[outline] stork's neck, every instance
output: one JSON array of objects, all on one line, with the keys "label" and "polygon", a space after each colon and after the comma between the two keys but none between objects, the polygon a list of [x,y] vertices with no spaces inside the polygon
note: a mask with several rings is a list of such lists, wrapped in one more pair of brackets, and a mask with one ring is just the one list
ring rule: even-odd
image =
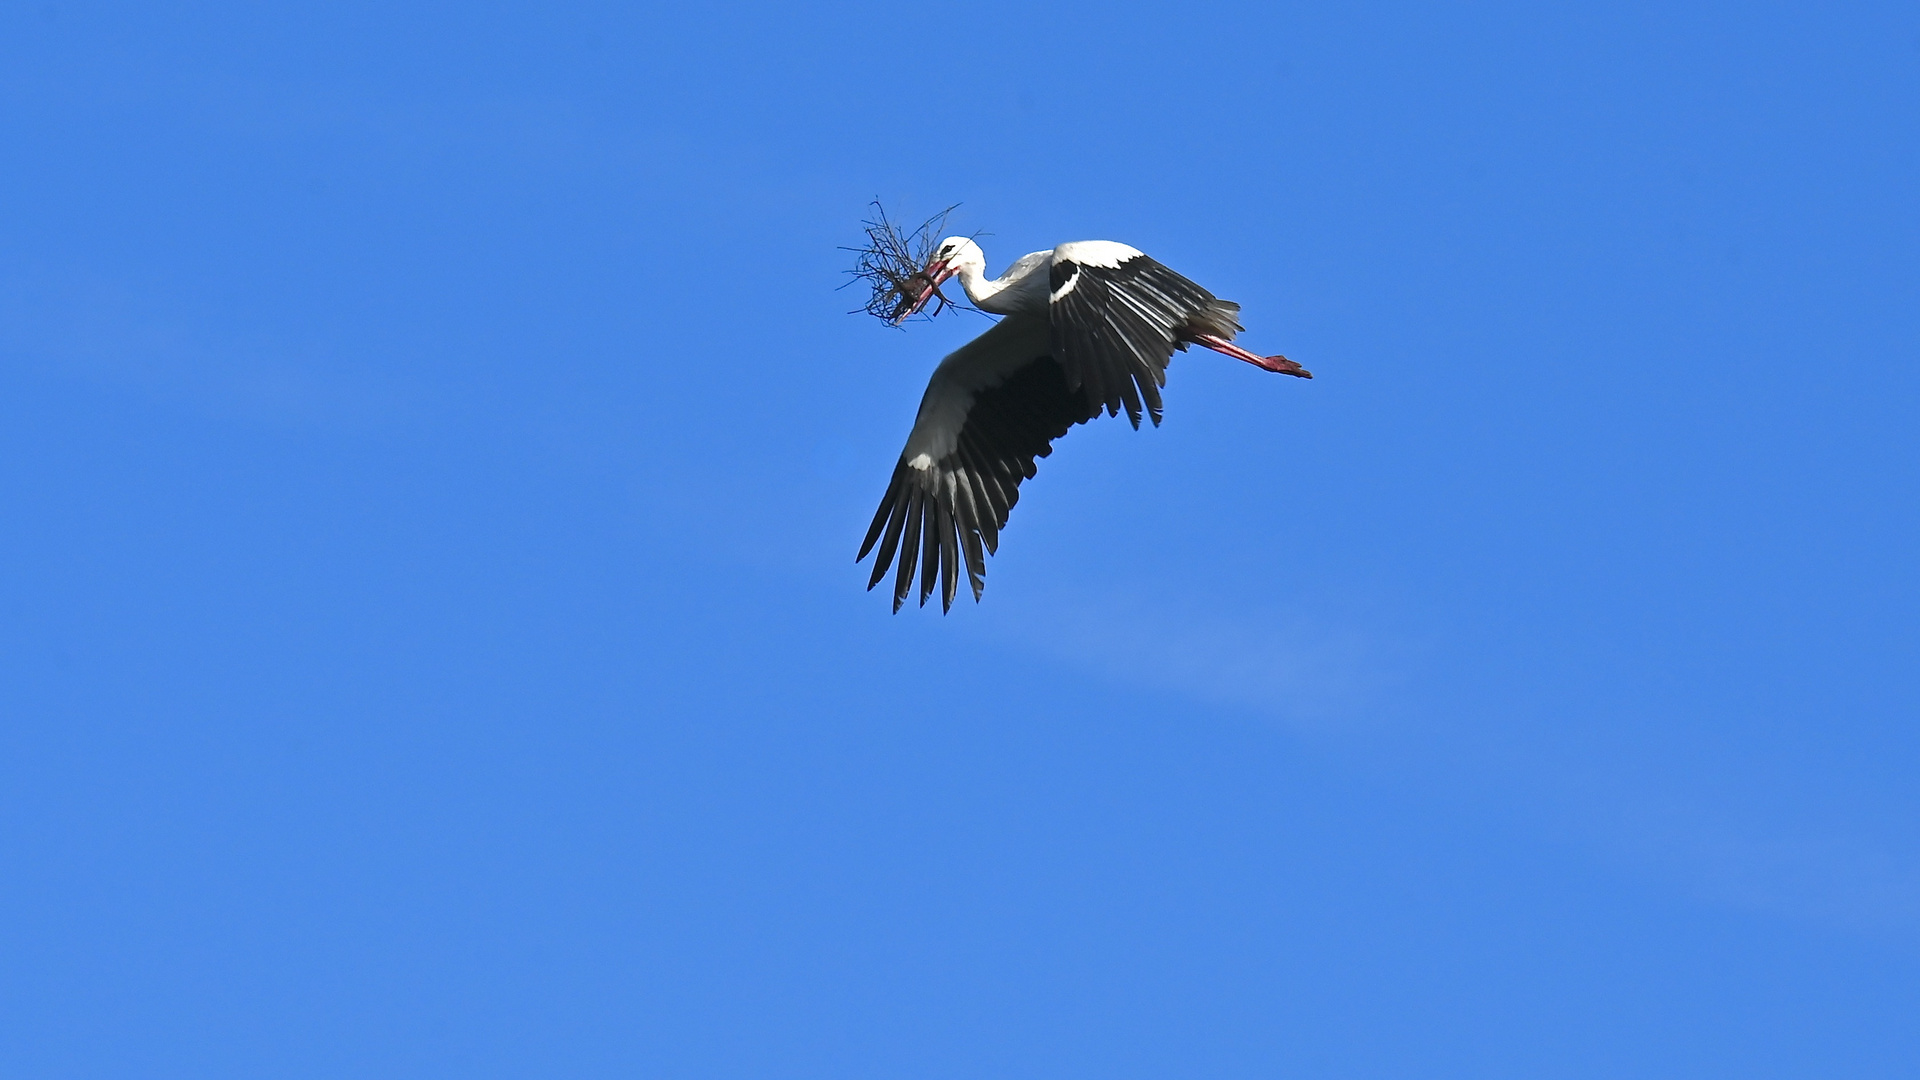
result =
[{"label": "stork's neck", "polygon": [[1034,272],[1045,269],[1047,252],[1037,252],[1019,259],[996,280],[985,277],[984,263],[966,262],[955,268],[955,275],[960,281],[970,301],[981,310],[997,314],[1012,314],[1031,309],[1045,312],[1047,274]]},{"label": "stork's neck", "polygon": [[984,310],[992,310],[986,306],[996,296],[1005,291],[1008,283],[1004,280],[993,280],[986,277],[982,266],[966,263],[957,268],[955,276],[959,279],[970,301]]}]

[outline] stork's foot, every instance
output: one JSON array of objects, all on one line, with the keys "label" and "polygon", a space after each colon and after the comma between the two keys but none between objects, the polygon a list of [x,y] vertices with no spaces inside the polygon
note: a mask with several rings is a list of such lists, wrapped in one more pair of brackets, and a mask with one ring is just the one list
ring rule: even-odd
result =
[{"label": "stork's foot", "polygon": [[1283,356],[1276,355],[1261,358],[1256,364],[1265,370],[1307,379],[1312,379],[1312,373],[1297,363],[1290,360]]},{"label": "stork's foot", "polygon": [[1218,336],[1209,334],[1195,334],[1189,339],[1207,348],[1244,361],[1268,371],[1303,378],[1311,379],[1313,374],[1296,363],[1280,355],[1263,357],[1245,350]]}]

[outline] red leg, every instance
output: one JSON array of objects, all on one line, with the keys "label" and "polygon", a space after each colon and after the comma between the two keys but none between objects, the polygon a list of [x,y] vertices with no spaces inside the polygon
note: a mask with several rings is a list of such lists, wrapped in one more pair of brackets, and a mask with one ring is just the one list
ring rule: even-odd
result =
[{"label": "red leg", "polygon": [[1268,371],[1311,379],[1311,373],[1296,363],[1282,356],[1262,357],[1245,350],[1218,336],[1207,334],[1190,335],[1189,340],[1213,350],[1249,363]]}]

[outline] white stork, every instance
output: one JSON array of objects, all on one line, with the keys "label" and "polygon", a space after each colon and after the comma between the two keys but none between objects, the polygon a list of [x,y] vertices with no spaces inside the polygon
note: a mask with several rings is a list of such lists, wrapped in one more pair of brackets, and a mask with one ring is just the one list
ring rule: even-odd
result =
[{"label": "white stork", "polygon": [[939,581],[943,611],[951,609],[962,564],[977,602],[984,586],[985,555],[994,553],[1022,481],[1036,475],[1035,459],[1049,455],[1052,441],[1077,424],[1125,409],[1136,430],[1144,410],[1157,427],[1162,417],[1161,389],[1172,353],[1196,343],[1273,372],[1311,379],[1311,373],[1282,356],[1261,357],[1234,345],[1239,304],[1223,300],[1130,246],[1108,241],[1080,241],[1022,256],[999,279],[987,279],[984,251],[970,238],[944,238],[924,272],[925,286],[901,317],[917,312],[947,278],[958,277],[974,306],[1006,318],[944,359],[934,371],[903,452],[856,561],[879,548],[869,590],[882,580],[898,554],[892,609],[897,612],[911,590],[916,564],[920,567],[920,604],[924,606]]}]

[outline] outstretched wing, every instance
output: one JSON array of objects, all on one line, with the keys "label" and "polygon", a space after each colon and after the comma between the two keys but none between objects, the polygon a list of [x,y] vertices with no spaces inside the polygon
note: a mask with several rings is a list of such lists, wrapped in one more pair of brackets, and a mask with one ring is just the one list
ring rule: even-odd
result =
[{"label": "outstretched wing", "polygon": [[913,430],[858,555],[861,561],[879,545],[869,590],[878,584],[897,559],[892,609],[897,612],[911,591],[916,565],[920,568],[919,603],[924,606],[939,582],[944,612],[956,597],[959,568],[963,566],[977,602],[984,586],[985,555],[994,553],[1022,481],[1036,475],[1035,459],[1049,455],[1052,442],[1073,426],[1101,415],[1084,390],[1070,388],[1064,371],[1048,353],[1048,326],[1036,316],[1012,315],[945,359],[935,371],[921,403]]},{"label": "outstretched wing", "polygon": [[1162,419],[1159,389],[1165,385],[1165,370],[1175,349],[1185,349],[1184,336],[1209,333],[1230,341],[1241,328],[1236,320],[1239,304],[1215,298],[1210,292],[1128,245],[1107,241],[1084,241],[1064,244],[1054,249],[1050,275],[1050,352],[1065,371],[1071,389],[1085,389],[1090,399],[1113,416],[1124,406],[1134,427],[1139,427],[1143,406],[1155,425]]}]

